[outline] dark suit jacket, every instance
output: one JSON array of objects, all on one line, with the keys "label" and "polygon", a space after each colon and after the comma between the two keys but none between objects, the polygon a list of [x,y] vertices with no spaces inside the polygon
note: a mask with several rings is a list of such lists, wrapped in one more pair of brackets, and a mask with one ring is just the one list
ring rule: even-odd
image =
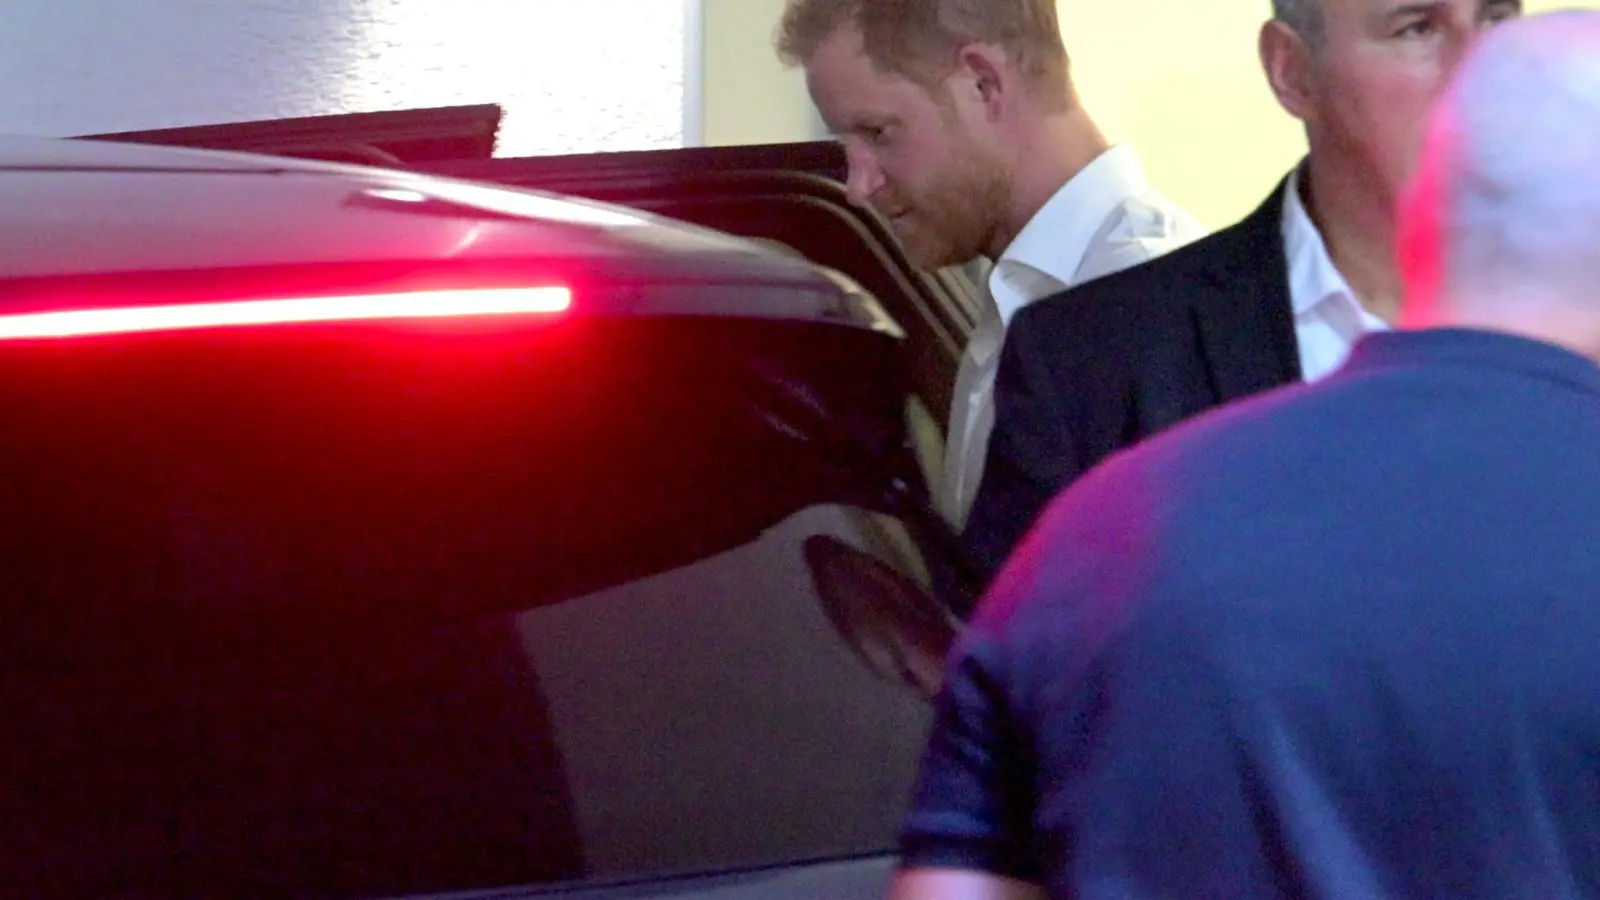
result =
[{"label": "dark suit jacket", "polygon": [[1259,208],[1235,225],[1141,265],[1078,286],[1024,307],[1010,323],[995,381],[996,425],[989,445],[984,476],[961,541],[966,572],[953,577],[943,599],[963,617],[1009,553],[1055,493],[1108,456],[1178,422],[1223,403],[1301,378],[1281,228],[1281,213],[1286,177]]}]

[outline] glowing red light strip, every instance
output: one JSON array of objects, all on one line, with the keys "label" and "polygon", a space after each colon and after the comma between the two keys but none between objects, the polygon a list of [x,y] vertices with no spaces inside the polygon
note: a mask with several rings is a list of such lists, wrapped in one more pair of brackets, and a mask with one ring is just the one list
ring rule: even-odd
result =
[{"label": "glowing red light strip", "polygon": [[135,307],[0,315],[0,340],[97,335],[232,326],[281,324],[328,321],[561,313],[571,306],[571,292],[565,287],[532,287],[524,288],[443,290],[378,294]]}]

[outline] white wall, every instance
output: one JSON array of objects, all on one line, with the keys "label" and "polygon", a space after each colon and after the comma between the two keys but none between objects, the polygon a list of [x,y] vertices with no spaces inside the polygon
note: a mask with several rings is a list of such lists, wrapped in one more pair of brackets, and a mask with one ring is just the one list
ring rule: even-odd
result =
[{"label": "white wall", "polygon": [[700,80],[702,143],[712,146],[811,140],[825,136],[825,130],[810,101],[799,70],[787,70],[776,60],[773,37],[785,0],[701,0],[703,34]]},{"label": "white wall", "polygon": [[142,0],[9,0],[0,32],[0,132],[63,135],[297,116],[499,101],[506,109],[499,155],[673,147],[684,141],[685,4],[701,0]]}]

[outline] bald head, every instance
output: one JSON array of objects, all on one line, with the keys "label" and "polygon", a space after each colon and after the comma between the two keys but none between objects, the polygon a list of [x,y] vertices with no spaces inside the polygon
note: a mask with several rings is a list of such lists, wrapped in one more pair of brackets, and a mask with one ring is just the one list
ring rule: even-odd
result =
[{"label": "bald head", "polygon": [[1600,326],[1600,11],[1572,10],[1530,16],[1493,28],[1472,50],[1432,115],[1420,166],[1400,210],[1401,269],[1407,283],[1408,305],[1426,306],[1421,318],[1509,319],[1538,325],[1539,317],[1592,315]]}]

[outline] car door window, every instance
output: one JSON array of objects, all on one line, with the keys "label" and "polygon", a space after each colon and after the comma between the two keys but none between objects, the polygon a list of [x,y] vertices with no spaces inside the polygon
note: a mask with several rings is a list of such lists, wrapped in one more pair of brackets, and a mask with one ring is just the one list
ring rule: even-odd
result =
[{"label": "car door window", "polygon": [[[856,464],[873,469],[900,401],[886,362],[842,327],[687,320],[669,325],[576,321],[529,336],[326,330],[220,339],[199,335],[11,348],[0,359],[0,412],[13,426],[0,458],[0,528],[7,536],[0,659],[0,731],[0,767],[11,781],[0,797],[0,876],[23,896],[368,897],[706,872],[891,851],[927,719],[923,702],[871,676],[837,639],[814,597],[800,548],[807,536],[830,533],[865,546],[895,546],[898,524],[843,497]],[[865,442],[858,461],[823,425]],[[873,414],[848,422],[839,401]]]}]

